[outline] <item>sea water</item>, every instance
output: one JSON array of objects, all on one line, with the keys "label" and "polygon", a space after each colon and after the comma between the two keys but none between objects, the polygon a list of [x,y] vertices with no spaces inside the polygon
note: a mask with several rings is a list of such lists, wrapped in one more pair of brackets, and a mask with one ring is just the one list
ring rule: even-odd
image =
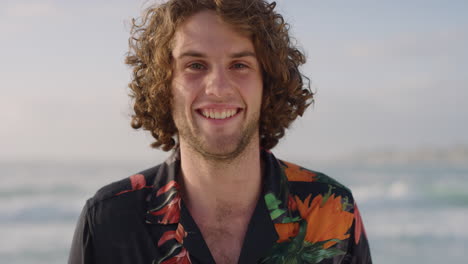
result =
[{"label": "sea water", "polygon": [[[369,241],[374,262],[379,264],[402,263],[465,263],[465,252],[468,248],[468,166],[429,163],[391,164],[372,165],[355,163],[327,162],[328,163],[304,164],[309,168],[321,171],[350,187],[360,208]],[[25,263],[44,264],[66,263],[75,225],[83,205],[101,186],[128,176],[153,165],[125,162],[0,162],[0,263],[27,264]]]}]

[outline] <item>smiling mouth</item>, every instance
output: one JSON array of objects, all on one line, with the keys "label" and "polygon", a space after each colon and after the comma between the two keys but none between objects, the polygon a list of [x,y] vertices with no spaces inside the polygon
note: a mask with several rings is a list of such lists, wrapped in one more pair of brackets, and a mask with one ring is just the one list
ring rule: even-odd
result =
[{"label": "smiling mouth", "polygon": [[197,112],[203,116],[203,117],[211,119],[221,120],[230,118],[238,114],[242,109],[240,108],[236,108],[234,109],[198,109]]}]

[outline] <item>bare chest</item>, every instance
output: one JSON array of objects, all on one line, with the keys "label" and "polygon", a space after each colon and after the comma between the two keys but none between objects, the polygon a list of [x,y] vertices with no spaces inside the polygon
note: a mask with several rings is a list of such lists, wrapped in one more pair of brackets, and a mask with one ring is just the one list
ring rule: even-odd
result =
[{"label": "bare chest", "polygon": [[217,264],[233,264],[238,262],[239,257],[244,239],[245,234],[245,230],[239,230],[239,229],[229,225],[229,223],[223,223],[227,225],[219,225],[205,226],[200,229],[202,233],[206,243],[213,257]]},{"label": "bare chest", "polygon": [[250,206],[244,206],[237,204],[232,201],[225,202],[218,199],[217,203],[213,206],[211,210],[200,211],[195,208],[191,209],[192,216],[200,230],[212,256],[217,264],[237,264],[239,259],[247,228],[253,212],[254,205]]},{"label": "bare chest", "polygon": [[241,221],[228,221],[226,218],[226,221],[218,221],[211,224],[203,224],[200,228],[206,243],[213,257],[217,264],[232,264],[237,263],[240,255],[247,227],[247,222],[245,225],[241,225]]}]

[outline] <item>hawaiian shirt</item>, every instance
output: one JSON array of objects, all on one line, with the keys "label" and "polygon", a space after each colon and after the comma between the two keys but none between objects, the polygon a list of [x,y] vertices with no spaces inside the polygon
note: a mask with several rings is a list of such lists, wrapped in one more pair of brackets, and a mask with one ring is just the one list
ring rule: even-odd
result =
[{"label": "hawaiian shirt", "polygon": [[[262,158],[264,162],[263,189],[247,228],[238,263],[371,263],[370,251],[363,224],[358,208],[349,189],[322,173],[306,169],[297,165],[276,159],[271,152],[262,150]],[[180,155],[176,152],[165,162],[157,166],[101,188],[85,205],[76,228],[69,257],[69,264],[114,263],[190,264],[215,262],[201,233],[186,207],[179,191],[178,177],[180,170]]]}]

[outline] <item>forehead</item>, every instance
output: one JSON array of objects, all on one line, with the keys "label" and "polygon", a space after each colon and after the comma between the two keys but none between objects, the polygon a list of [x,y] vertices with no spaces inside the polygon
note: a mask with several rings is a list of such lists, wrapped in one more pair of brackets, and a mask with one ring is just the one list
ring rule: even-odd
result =
[{"label": "forehead", "polygon": [[218,54],[233,53],[243,51],[255,52],[254,46],[250,37],[246,33],[242,33],[231,25],[223,21],[214,11],[205,10],[197,13],[190,17],[179,26],[175,33],[173,45],[173,53],[174,57],[188,50],[193,50],[213,55]]}]

